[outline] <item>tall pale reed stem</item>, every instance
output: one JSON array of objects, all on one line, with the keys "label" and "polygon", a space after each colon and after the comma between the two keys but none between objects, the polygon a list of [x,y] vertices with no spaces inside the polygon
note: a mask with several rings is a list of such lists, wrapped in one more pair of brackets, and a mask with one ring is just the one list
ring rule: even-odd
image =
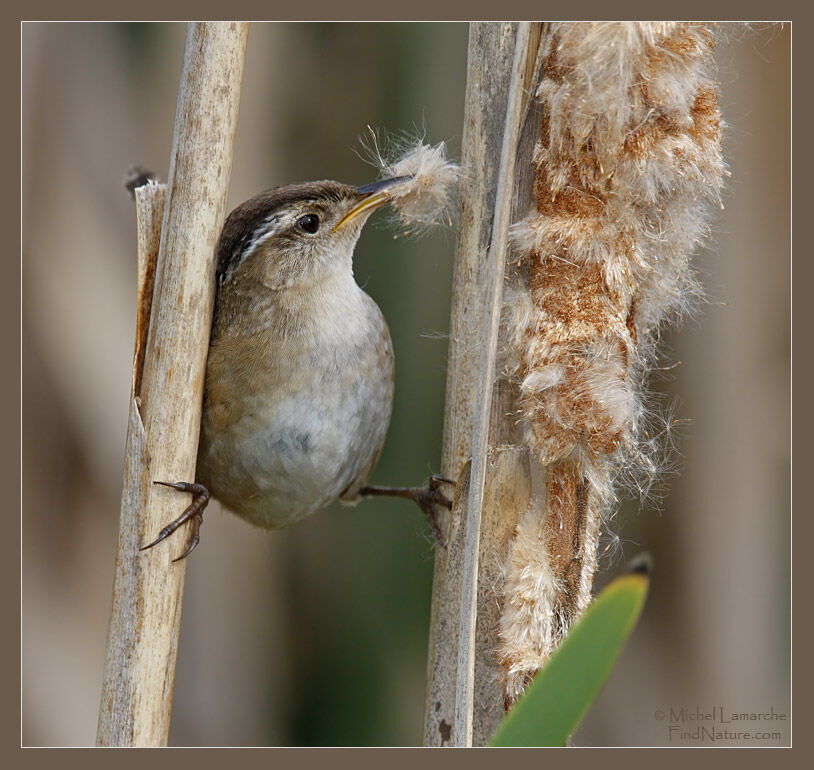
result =
[{"label": "tall pale reed stem", "polygon": [[[172,547],[157,548],[141,553],[137,549],[179,514],[185,499],[175,491],[153,485],[153,480],[193,480],[201,412],[204,373],[214,294],[215,246],[225,211],[248,28],[244,23],[195,23],[188,26],[162,228],[155,269],[155,284],[143,358],[143,371],[138,371],[145,337],[141,316],[128,430],[119,537],[97,739],[101,746],[159,746],[167,744],[184,578],[184,562],[171,563]],[[153,193],[140,194],[140,230],[156,214],[149,200]],[[151,271],[146,265],[138,274],[149,277]]]},{"label": "tall pale reed stem", "polygon": [[[492,457],[488,447],[513,432],[514,417],[505,413],[502,390],[494,389],[497,360],[497,341],[509,224],[513,218],[517,189],[514,166],[534,79],[541,24],[471,24],[470,29],[462,161],[466,182],[463,187],[461,221],[456,249],[442,468],[445,474],[458,480],[454,509],[447,528],[448,549],[437,553],[434,579],[424,743],[435,746],[483,744],[503,714],[496,659],[484,652],[497,646],[494,595],[486,585],[495,576],[494,545],[509,538],[512,526],[504,531],[504,522],[512,519],[511,508],[523,509],[528,502],[528,485],[516,484],[518,474],[528,480],[523,459],[514,452]],[[505,517],[494,516],[496,507],[510,508]]]}]

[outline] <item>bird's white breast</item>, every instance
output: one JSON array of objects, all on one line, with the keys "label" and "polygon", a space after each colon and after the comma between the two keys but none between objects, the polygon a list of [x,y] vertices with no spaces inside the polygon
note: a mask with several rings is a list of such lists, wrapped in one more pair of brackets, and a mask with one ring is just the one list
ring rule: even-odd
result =
[{"label": "bird's white breast", "polygon": [[197,476],[223,504],[257,525],[275,529],[289,525],[329,503],[351,487],[351,494],[364,483],[381,451],[390,417],[393,391],[393,357],[389,331],[378,307],[356,284],[351,276],[337,276],[301,294],[289,291],[271,294],[246,312],[256,313],[257,321],[247,325],[244,334],[213,335],[207,367],[207,379]]}]

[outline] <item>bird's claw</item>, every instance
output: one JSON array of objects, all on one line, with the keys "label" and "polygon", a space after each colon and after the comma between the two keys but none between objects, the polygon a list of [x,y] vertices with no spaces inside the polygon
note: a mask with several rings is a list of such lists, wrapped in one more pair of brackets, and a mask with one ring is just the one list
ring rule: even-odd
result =
[{"label": "bird's claw", "polygon": [[453,503],[440,489],[443,484],[455,485],[455,481],[438,475],[432,475],[426,488],[415,488],[411,496],[425,514],[432,533],[435,540],[441,547],[446,548],[446,543],[439,527],[434,506],[439,505],[451,511]]},{"label": "bird's claw", "polygon": [[456,484],[453,480],[438,476],[432,476],[426,487],[397,487],[365,486],[358,491],[358,496],[388,496],[399,497],[413,500],[421,509],[426,517],[435,540],[440,545],[446,549],[446,545],[436,518],[435,506],[442,506],[451,511],[453,502],[438,488],[444,484]]},{"label": "bird's claw", "polygon": [[191,493],[193,497],[192,501],[182,514],[162,529],[156,539],[147,545],[140,547],[139,551],[150,549],[171,535],[187,521],[191,522],[190,531],[183,553],[171,561],[176,562],[185,558],[193,551],[200,541],[200,530],[202,523],[203,511],[210,498],[210,494],[206,487],[201,484],[184,482],[171,482],[156,481],[152,483],[173,488],[179,491]]}]

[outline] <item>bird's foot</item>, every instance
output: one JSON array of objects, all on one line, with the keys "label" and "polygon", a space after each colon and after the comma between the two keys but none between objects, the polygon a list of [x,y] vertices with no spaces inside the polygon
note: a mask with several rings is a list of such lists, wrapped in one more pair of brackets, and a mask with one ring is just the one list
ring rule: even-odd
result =
[{"label": "bird's foot", "polygon": [[448,510],[452,510],[452,502],[439,488],[444,485],[455,485],[456,481],[437,475],[432,475],[426,487],[397,487],[365,486],[357,492],[361,496],[392,496],[413,500],[421,509],[426,517],[435,541],[442,547],[446,548],[446,544],[438,524],[436,506],[442,506]]},{"label": "bird's foot", "polygon": [[173,488],[179,491],[193,494],[192,501],[180,516],[163,528],[155,540],[138,549],[142,551],[153,547],[171,535],[187,521],[191,521],[190,531],[184,551],[173,562],[179,561],[187,557],[199,543],[203,512],[210,499],[210,494],[206,487],[201,484],[182,482],[173,482],[154,481],[153,483]]}]

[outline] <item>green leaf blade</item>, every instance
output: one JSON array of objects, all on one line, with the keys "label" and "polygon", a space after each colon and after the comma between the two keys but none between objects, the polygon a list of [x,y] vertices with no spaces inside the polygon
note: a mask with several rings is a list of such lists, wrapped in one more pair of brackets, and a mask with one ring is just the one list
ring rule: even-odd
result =
[{"label": "green leaf blade", "polygon": [[562,746],[573,732],[601,689],[627,639],[641,614],[649,585],[649,577],[639,570],[617,578],[600,594],[572,629],[501,724],[490,742],[489,746]]}]

